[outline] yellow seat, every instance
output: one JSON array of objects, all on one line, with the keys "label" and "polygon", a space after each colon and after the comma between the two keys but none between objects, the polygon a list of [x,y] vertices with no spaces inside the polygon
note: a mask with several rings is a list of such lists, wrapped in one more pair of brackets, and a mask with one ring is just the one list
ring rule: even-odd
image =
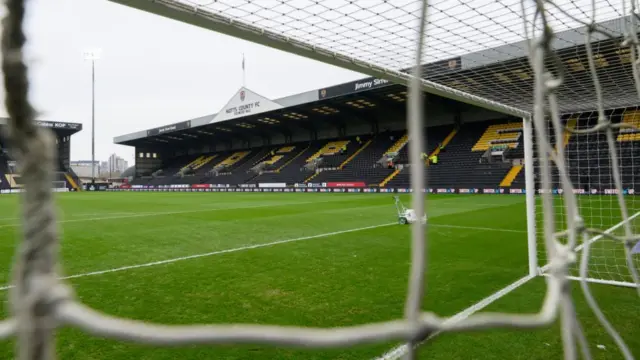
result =
[{"label": "yellow seat", "polygon": [[341,141],[333,141],[328,143],[305,161],[310,162],[315,159],[323,155],[333,155],[339,152],[341,148],[347,145],[351,141],[345,140]]},{"label": "yellow seat", "polygon": [[287,147],[283,147],[278,150],[277,153],[288,153],[294,150],[295,148],[295,146],[285,146]]},{"label": "yellow seat", "polygon": [[[522,123],[506,123],[502,124],[490,125],[472,148],[472,151],[485,151],[490,148],[490,146],[496,143],[507,146],[510,148],[514,148],[518,145],[519,134],[522,130]],[[509,140],[513,140],[513,142],[509,142]]]},{"label": "yellow seat", "polygon": [[625,113],[622,120],[623,124],[633,125],[636,129],[624,128],[620,129],[619,134],[617,137],[617,142],[636,141],[640,140],[640,134],[637,129],[640,129],[640,111],[631,111]]},{"label": "yellow seat", "polygon": [[222,166],[220,165],[227,166],[231,166],[235,164],[241,160],[245,157],[251,152],[249,151],[243,151],[241,152],[237,152],[233,154],[227,158],[217,165],[218,166]]}]

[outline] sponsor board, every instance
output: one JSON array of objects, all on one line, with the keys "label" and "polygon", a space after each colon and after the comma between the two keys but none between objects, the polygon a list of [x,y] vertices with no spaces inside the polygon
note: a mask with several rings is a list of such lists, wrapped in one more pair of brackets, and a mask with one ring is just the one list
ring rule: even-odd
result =
[{"label": "sponsor board", "polygon": [[193,184],[191,187],[194,189],[206,189],[210,188],[211,185],[209,184]]},{"label": "sponsor board", "polygon": [[501,189],[484,188],[482,192],[485,194],[501,194],[505,192],[505,190],[501,188]]},{"label": "sponsor board", "polygon": [[[219,188],[209,184],[197,184],[185,187],[173,187],[166,185],[161,185],[156,188],[152,186],[142,185],[123,185],[118,188],[112,189],[102,189],[109,191],[176,192],[280,192],[316,193],[318,192],[327,193],[411,193],[413,189],[399,188],[331,188],[327,187],[299,188],[284,188],[280,187],[272,188],[261,187],[255,188],[231,188],[221,187]],[[493,189],[463,188],[459,189],[449,188],[440,188],[438,189],[424,189],[425,192],[431,192],[441,194],[526,194],[525,189]],[[609,195],[613,195],[617,194],[616,189],[590,189],[589,191],[579,190],[574,190],[575,195],[593,195],[598,194]],[[549,190],[538,189],[537,193],[550,193],[556,195],[562,195],[561,189],[547,189]],[[17,193],[22,191],[22,189],[15,188],[0,190],[0,194],[9,193]],[[635,195],[635,189],[629,188],[623,190],[623,195]],[[69,189],[61,189],[62,192]]]},{"label": "sponsor board", "polygon": [[462,188],[458,190],[458,193],[463,194],[472,194],[479,193],[479,189],[475,188]]},{"label": "sponsor board", "polygon": [[173,132],[182,130],[187,129],[191,127],[191,121],[185,121],[178,123],[164,126],[148,130],[147,131],[147,136],[154,136]]},{"label": "sponsor board", "polygon": [[335,188],[359,188],[366,187],[366,184],[363,182],[329,182],[325,184],[322,184],[326,186],[324,187]]},{"label": "sponsor board", "polygon": [[321,89],[318,92],[318,97],[320,100],[339,96],[347,94],[369,90],[383,87],[392,85],[392,83],[386,79],[382,79],[370,77],[363,79],[330,87]]},{"label": "sponsor board", "polygon": [[172,184],[171,183],[170,188],[178,189],[182,188],[180,189],[190,188],[190,185],[188,184]]},{"label": "sponsor board", "polygon": [[36,121],[36,125],[42,127],[54,129],[73,130],[81,130],[82,128],[82,124],[76,123],[55,122],[49,121]]},{"label": "sponsor board", "polygon": [[263,188],[284,188],[288,185],[285,183],[260,183],[259,182],[258,187]]},{"label": "sponsor board", "polygon": [[109,189],[108,183],[87,183],[89,184],[84,184],[84,189],[87,191],[105,191]]}]

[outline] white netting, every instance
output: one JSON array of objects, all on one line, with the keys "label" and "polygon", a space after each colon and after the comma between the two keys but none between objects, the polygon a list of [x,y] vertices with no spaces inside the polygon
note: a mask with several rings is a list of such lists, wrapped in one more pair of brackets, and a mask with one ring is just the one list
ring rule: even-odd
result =
[{"label": "white netting", "polygon": [[[268,0],[260,1],[238,0],[157,0],[151,6],[147,0],[112,0],[141,8],[176,9],[215,20],[231,19],[238,28],[245,24],[250,31],[266,31],[290,43],[295,42],[330,52],[326,56],[353,59],[388,70],[404,71],[414,66],[416,26],[422,0],[327,0],[323,1],[301,0]],[[476,0],[462,1],[437,0],[428,2],[429,34],[421,60],[423,66],[423,78],[493,101],[530,112],[532,104],[532,71],[526,58],[528,52],[522,20],[524,14],[530,21],[536,9],[535,1],[505,0],[496,1]],[[563,85],[559,90],[560,111],[593,110],[593,104],[596,100],[589,74],[584,46],[577,51],[571,47],[584,45],[586,32],[582,25],[590,20],[591,0],[556,0],[547,7],[547,21],[557,36],[554,48],[571,69],[582,69],[568,72]],[[604,106],[610,108],[635,105],[638,97],[626,90],[634,87],[630,66],[618,66],[618,58],[628,63],[628,52],[609,38],[622,36],[624,28],[622,4],[608,0],[594,0],[598,10],[595,16],[599,32],[593,34],[598,70],[602,88],[607,89]],[[217,31],[224,31],[223,21],[215,26]]]},{"label": "white netting", "polygon": [[[425,213],[425,198],[420,193],[426,182],[422,170],[423,90],[525,117],[525,134],[534,123],[541,189],[553,189],[553,172],[557,168],[563,204],[553,204],[560,198],[544,191],[541,197],[545,270],[548,275],[547,292],[538,314],[482,314],[444,318],[422,310],[427,252],[424,224],[419,221],[412,224],[412,256],[404,319],[335,329],[323,329],[254,325],[165,326],[112,318],[99,313],[76,301],[69,286],[59,279],[57,264],[58,243],[51,189],[55,149],[51,135],[34,125],[34,112],[27,101],[28,79],[22,55],[24,40],[22,29],[25,0],[8,0],[8,13],[3,34],[3,67],[9,120],[9,138],[22,170],[26,192],[23,199],[25,237],[17,251],[11,302],[11,318],[0,322],[0,338],[16,335],[20,359],[53,359],[54,330],[61,325],[72,325],[98,336],[156,345],[254,343],[319,348],[398,340],[408,343],[400,354],[415,360],[417,344],[436,333],[493,328],[529,328],[552,325],[560,318],[565,359],[575,359],[579,351],[589,360],[592,356],[575,311],[568,278],[572,267],[578,262],[582,290],[592,310],[628,360],[634,356],[600,311],[586,281],[590,261],[601,241],[590,242],[595,235],[607,237],[613,246],[623,247],[630,278],[638,284],[638,275],[629,250],[639,238],[634,232],[623,191],[624,174],[620,174],[615,136],[621,126],[610,121],[603,108],[636,104],[640,87],[637,65],[611,60],[616,66],[603,65],[598,38],[611,38],[616,51],[628,50],[633,61],[638,47],[635,0],[625,2],[626,9],[605,1],[524,2],[522,9],[517,1],[433,1],[428,8],[426,1],[333,0],[325,2],[299,0],[211,1],[197,5],[185,1],[153,0],[121,0],[117,1],[188,22],[198,20],[199,25],[319,60],[393,80],[409,82],[408,130],[413,196],[411,207],[419,218]],[[603,132],[610,161],[611,180],[618,193],[615,198],[623,232],[608,233],[581,211],[587,209],[574,194],[574,187],[562,145],[554,150],[550,140],[562,138],[561,112],[597,108],[597,125],[571,131],[586,134]],[[585,69],[575,71],[588,79],[584,82],[567,70],[562,47],[569,45],[584,45],[582,59],[588,60]],[[632,14],[615,26],[591,26],[585,35],[560,33],[570,27]],[[528,52],[531,70],[512,85],[498,74],[528,68],[525,60],[516,58]],[[455,79],[465,79],[467,94],[441,85]],[[504,44],[503,50],[488,50],[491,54],[468,54],[453,62],[447,58],[485,49]],[[531,46],[508,44],[532,36]],[[557,220],[557,207],[564,207],[564,227]],[[421,67],[425,60],[442,60],[446,63]],[[416,65],[411,76],[397,71]],[[490,58],[503,60],[501,65],[488,65]],[[421,74],[431,80],[441,77],[436,83],[423,80]],[[547,128],[550,119],[553,131]]]},{"label": "white netting", "polygon": [[[624,235],[624,230],[621,211],[616,194],[617,190],[612,171],[612,163],[608,149],[606,133],[601,131],[582,134],[573,134],[566,130],[561,138],[552,137],[552,142],[555,148],[562,146],[565,150],[565,157],[569,175],[577,195],[577,206],[586,226],[606,230],[618,236]],[[635,129],[623,128],[614,132],[615,142],[623,193],[630,217],[628,222],[634,234],[640,231],[640,200],[636,194],[640,189],[640,142],[640,134]],[[591,237],[591,254],[589,263],[588,276],[591,281],[630,286],[635,286],[626,263],[625,249],[617,242],[602,236]],[[587,130],[598,124],[598,112],[582,112],[563,115],[563,123],[568,129]],[[640,122],[640,113],[636,107],[605,111],[606,118],[616,124],[635,124]],[[557,168],[553,173],[553,186],[551,190],[556,196],[556,228],[566,228],[566,213],[562,198],[562,188]],[[540,244],[538,251],[542,266],[546,260],[544,256],[543,234],[540,230],[538,237]],[[543,207],[537,206],[538,229],[542,229]],[[634,256],[635,268],[640,271],[640,256]],[[574,265],[572,275],[578,275],[578,268]],[[551,132],[551,123],[547,128]],[[539,181],[539,172],[535,174]]]}]

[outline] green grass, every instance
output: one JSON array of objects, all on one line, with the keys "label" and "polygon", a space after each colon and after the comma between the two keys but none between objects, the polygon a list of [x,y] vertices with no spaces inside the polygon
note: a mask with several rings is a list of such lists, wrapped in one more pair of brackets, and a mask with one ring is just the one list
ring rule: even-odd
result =
[{"label": "green grass", "polygon": [[[593,278],[632,283],[633,280],[627,268],[624,248],[620,242],[594,235],[590,236],[597,241],[590,241],[588,276]],[[578,196],[578,207],[581,215],[587,227],[608,231],[612,234],[621,237],[625,235],[625,229],[617,197],[613,196]],[[634,234],[640,233],[640,198],[633,196],[626,196],[625,200],[630,221],[626,222]],[[566,211],[563,206],[564,202],[562,196],[554,197],[554,206],[556,213],[556,230],[566,230]],[[538,229],[538,238],[542,245],[542,225],[543,217],[541,213],[542,202],[538,201],[538,213],[536,217]],[[548,262],[541,246],[539,252],[539,263],[541,267]],[[634,260],[636,269],[640,269],[640,257],[635,255]],[[579,275],[577,263],[572,269],[572,274]]]},{"label": "green grass", "polygon": [[[74,275],[291,239],[295,241],[163,264],[70,279],[80,300],[106,313],[136,319],[174,324],[242,322],[329,327],[388,320],[402,316],[410,254],[409,227],[392,224],[396,219],[391,195],[367,194],[111,193],[79,193],[58,195],[64,275]],[[445,316],[457,313],[527,274],[526,222],[524,197],[500,195],[430,195],[429,261],[424,308]],[[386,343],[344,349],[312,351],[259,346],[208,346],[162,349],[94,338],[71,328],[60,331],[57,346],[61,359],[259,359],[369,359],[380,355],[398,344]],[[532,359],[561,358],[562,350],[558,326],[548,329],[524,331],[489,331],[439,336],[421,350],[422,359]],[[640,328],[637,318],[638,296],[633,290],[608,286],[593,286],[601,305],[639,357],[640,341],[636,335]],[[1,196],[0,201],[0,286],[9,282],[9,269],[18,235],[18,196]],[[544,294],[544,279],[536,279],[489,306],[492,311],[534,312],[539,308]],[[579,297],[577,304],[596,359],[617,359],[621,357]],[[12,341],[0,342],[0,359],[13,358]],[[319,235],[374,226],[379,227],[324,236]],[[0,297],[6,301],[7,291],[2,291]],[[605,351],[595,347],[603,343]]]}]

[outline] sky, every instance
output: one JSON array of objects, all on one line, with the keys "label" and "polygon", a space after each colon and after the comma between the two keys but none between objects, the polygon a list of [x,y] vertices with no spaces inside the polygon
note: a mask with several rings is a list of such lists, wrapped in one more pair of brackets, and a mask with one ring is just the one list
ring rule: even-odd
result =
[{"label": "sky", "polygon": [[[102,48],[102,57],[96,64],[96,160],[105,160],[114,152],[134,164],[134,148],[112,144],[114,137],[128,133],[160,126],[218,112],[242,85],[242,53],[246,58],[246,84],[248,88],[268,98],[273,99],[361,78],[363,75],[171,20],[103,0],[30,0],[27,26],[31,89],[30,98],[39,114],[38,120],[83,123],[83,130],[72,137],[71,160],[91,160],[91,63],[83,59],[82,51],[89,48]],[[4,104],[0,110],[0,116],[7,116]],[[0,96],[4,97],[4,91],[0,88]]]}]

